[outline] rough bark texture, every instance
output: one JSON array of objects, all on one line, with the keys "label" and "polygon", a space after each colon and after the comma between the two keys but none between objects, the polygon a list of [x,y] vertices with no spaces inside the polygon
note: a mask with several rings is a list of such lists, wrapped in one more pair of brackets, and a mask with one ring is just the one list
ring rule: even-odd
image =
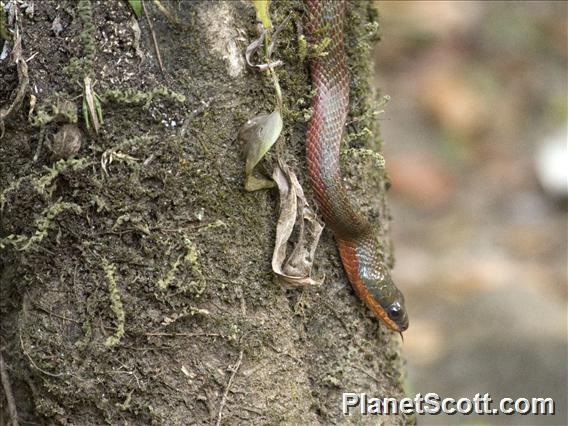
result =
[{"label": "rough bark texture", "polygon": [[[341,417],[341,392],[364,392],[377,397],[403,395],[398,338],[376,321],[355,296],[343,272],[331,234],[325,231],[317,257],[317,267],[327,275],[323,287],[286,291],[275,282],[270,267],[278,205],[276,191],[243,192],[243,162],[236,136],[239,128],[250,116],[273,110],[272,83],[264,76],[244,67],[243,51],[255,34],[255,13],[249,2],[162,2],[181,23],[175,25],[147,1],[166,71],[160,72],[147,22],[142,15],[139,47],[129,6],[123,1],[92,1],[92,28],[88,1],[37,1],[32,15],[20,9],[23,55],[28,60],[30,89],[18,114],[6,124],[5,136],[0,140],[1,242],[1,348],[14,393],[20,424],[215,424],[222,408],[222,424],[313,424],[377,422],[377,418]],[[291,12],[294,18],[282,34],[275,56],[285,61],[279,72],[284,97],[285,159],[305,178],[304,141],[311,91],[306,64],[301,55],[301,1],[277,2],[270,7],[274,24]],[[376,13],[371,4],[355,1],[348,9],[347,41],[351,79],[351,100],[347,139],[350,147],[380,148],[376,124],[376,100],[369,85]],[[392,264],[383,174],[372,157],[347,155],[344,170],[354,196],[366,202],[360,207],[381,226],[387,254]],[[98,136],[87,130],[81,112],[77,122],[83,141],[77,156],[57,161],[59,143],[66,141],[61,129],[74,121],[74,113],[61,113],[74,103],[81,110],[83,77],[90,75],[103,102],[104,123]],[[12,102],[18,83],[16,67],[5,59],[0,65],[0,109]],[[386,425],[410,422],[410,418],[380,418]],[[2,395],[2,424],[8,424],[6,397]],[[264,161],[269,170],[273,156]]]}]

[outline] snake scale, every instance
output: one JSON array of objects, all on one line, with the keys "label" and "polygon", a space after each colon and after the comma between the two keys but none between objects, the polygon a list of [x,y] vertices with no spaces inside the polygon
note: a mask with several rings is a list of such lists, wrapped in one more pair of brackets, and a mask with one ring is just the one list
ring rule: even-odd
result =
[{"label": "snake scale", "polygon": [[370,222],[354,209],[342,181],[340,169],[340,146],[349,103],[349,80],[344,43],[344,25],[346,4],[345,0],[305,0],[306,12],[306,31],[310,43],[325,45],[325,55],[318,55],[311,59],[310,66],[315,95],[312,101],[313,114],[309,123],[306,140],[306,152],[309,177],[316,199],[325,222],[333,231],[345,271],[356,293],[375,315],[384,321],[391,330],[401,333],[408,328],[408,319],[402,294],[392,281],[388,268],[381,257],[380,243]]}]

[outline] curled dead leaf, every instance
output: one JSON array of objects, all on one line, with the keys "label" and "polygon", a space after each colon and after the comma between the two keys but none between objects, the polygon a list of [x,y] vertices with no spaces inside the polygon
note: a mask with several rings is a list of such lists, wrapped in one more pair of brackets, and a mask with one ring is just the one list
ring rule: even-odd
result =
[{"label": "curled dead leaf", "polygon": [[83,136],[81,130],[74,124],[64,124],[54,136],[51,148],[53,159],[56,161],[62,159],[69,159],[78,153],[81,147]]},{"label": "curled dead leaf", "polygon": [[[312,269],[314,256],[323,228],[323,224],[313,210],[309,207],[301,186],[294,172],[285,164],[279,160],[272,176],[278,187],[280,195],[280,213],[277,225],[275,246],[272,261],[272,268],[282,285],[293,287],[318,286],[322,284],[325,277],[312,278]],[[291,254],[287,256],[288,247],[293,236],[295,237],[295,244]]]}]

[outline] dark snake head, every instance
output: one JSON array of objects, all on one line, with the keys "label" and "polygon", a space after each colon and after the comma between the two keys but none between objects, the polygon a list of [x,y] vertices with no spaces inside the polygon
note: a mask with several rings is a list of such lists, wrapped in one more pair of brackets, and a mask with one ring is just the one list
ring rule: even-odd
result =
[{"label": "dark snake head", "polygon": [[386,324],[391,330],[401,333],[407,329],[409,325],[409,321],[405,306],[404,296],[395,285],[387,269],[384,265],[380,265],[373,273],[364,273],[368,271],[361,271],[361,277],[372,299],[372,304],[371,308]]}]

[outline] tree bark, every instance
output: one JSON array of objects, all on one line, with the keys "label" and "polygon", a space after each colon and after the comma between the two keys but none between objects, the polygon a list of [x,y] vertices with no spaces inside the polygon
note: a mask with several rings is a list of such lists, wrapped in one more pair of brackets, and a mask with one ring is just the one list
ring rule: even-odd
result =
[{"label": "tree bark", "polygon": [[[402,371],[398,339],[372,316],[354,294],[344,274],[331,233],[325,229],[315,263],[326,278],[322,287],[286,290],[275,281],[270,266],[278,209],[277,191],[244,192],[243,162],[237,137],[239,127],[250,117],[274,109],[271,80],[245,66],[244,49],[256,35],[255,11],[248,1],[161,2],[173,16],[172,21],[151,2],[145,4],[148,14],[135,19],[126,1],[36,1],[34,10],[19,8],[15,20],[6,16],[13,43],[18,29],[29,82],[22,105],[6,119],[4,136],[0,141],[0,229],[1,348],[20,423],[59,424],[313,424],[377,422],[376,416],[341,415],[342,392],[364,392],[373,397],[402,397]],[[285,63],[278,70],[284,97],[284,157],[300,177],[309,200],[313,200],[306,176],[304,139],[312,90],[301,44],[302,3],[290,1],[271,4],[271,20],[278,25],[290,12],[293,18],[280,37],[275,55]],[[376,14],[371,3],[350,3],[346,39],[352,83],[347,142],[351,148],[380,148],[375,110],[378,104],[369,84]],[[387,260],[392,264],[383,173],[372,157],[347,155],[343,170],[352,192],[366,214],[380,224]],[[0,61],[0,109],[14,104],[23,76],[10,58]],[[12,421],[5,391],[2,397],[2,425]],[[98,134],[94,132],[97,98],[104,113]],[[403,416],[380,417],[386,425],[412,421]],[[275,160],[270,153],[263,166],[269,171]],[[152,31],[165,69],[161,72]]]}]

